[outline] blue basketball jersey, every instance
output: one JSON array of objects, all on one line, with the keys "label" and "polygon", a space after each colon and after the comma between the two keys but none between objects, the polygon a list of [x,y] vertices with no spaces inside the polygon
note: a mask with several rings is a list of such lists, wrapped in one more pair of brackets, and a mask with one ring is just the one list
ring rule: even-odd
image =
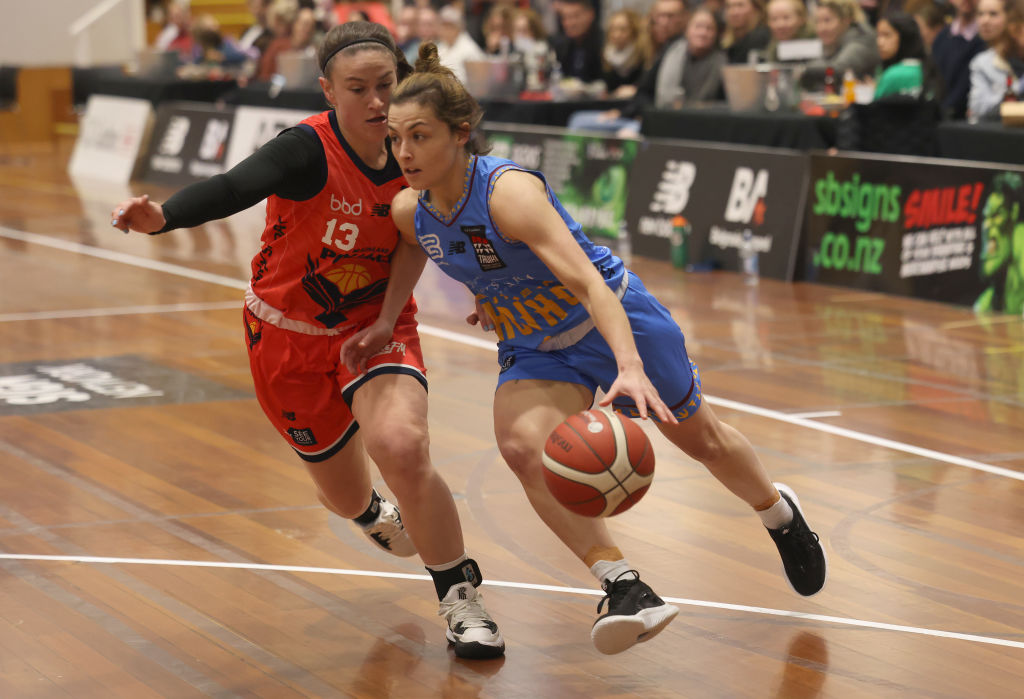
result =
[{"label": "blue basketball jersey", "polygon": [[596,245],[584,234],[581,227],[563,207],[541,173],[524,169],[512,161],[490,156],[472,156],[466,172],[462,196],[450,214],[441,213],[431,204],[429,190],[421,192],[414,219],[417,241],[446,275],[464,284],[473,292],[494,324],[500,345],[535,349],[544,341],[589,320],[589,313],[526,244],[506,238],[490,217],[489,202],[496,180],[507,171],[519,170],[533,174],[543,181],[549,199],[588,258],[613,290],[618,290],[625,278],[625,266],[607,247]]}]

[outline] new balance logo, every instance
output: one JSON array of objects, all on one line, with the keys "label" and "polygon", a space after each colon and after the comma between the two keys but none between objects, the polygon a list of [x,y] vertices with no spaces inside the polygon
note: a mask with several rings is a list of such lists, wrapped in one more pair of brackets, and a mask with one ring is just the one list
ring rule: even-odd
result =
[{"label": "new balance logo", "polygon": [[384,203],[374,203],[371,208],[371,215],[379,217],[387,217],[390,212],[390,204]]}]

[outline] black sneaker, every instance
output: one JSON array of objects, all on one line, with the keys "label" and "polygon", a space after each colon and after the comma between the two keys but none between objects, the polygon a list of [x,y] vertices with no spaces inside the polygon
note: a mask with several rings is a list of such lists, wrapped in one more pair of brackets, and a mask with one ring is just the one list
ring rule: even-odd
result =
[{"label": "black sneaker", "polygon": [[452,586],[441,601],[439,615],[444,616],[448,625],[446,636],[449,643],[454,646],[456,656],[469,659],[488,659],[502,656],[505,651],[505,644],[497,626],[484,607],[481,595],[471,583],[465,582]]},{"label": "black sneaker", "polygon": [[767,529],[781,555],[787,580],[795,592],[804,596],[812,596],[821,590],[827,578],[827,560],[817,534],[810,530],[800,508],[799,501],[793,490],[784,484],[774,483],[780,494],[789,504],[794,514],[793,520],[780,529]]},{"label": "black sneaker", "polygon": [[600,615],[605,602],[609,603],[607,612],[598,618],[593,626],[591,636],[596,649],[605,654],[615,654],[626,650],[639,642],[647,641],[665,628],[678,613],[678,608],[667,604],[647,585],[639,580],[639,572],[632,570],[618,576],[614,581],[606,580],[603,585],[606,595],[600,602],[597,610]]}]

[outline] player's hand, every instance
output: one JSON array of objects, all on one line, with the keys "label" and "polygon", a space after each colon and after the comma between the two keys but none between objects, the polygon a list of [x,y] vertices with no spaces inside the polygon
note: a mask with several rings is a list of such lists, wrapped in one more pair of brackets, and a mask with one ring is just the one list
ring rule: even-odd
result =
[{"label": "player's hand", "polygon": [[616,396],[627,396],[633,399],[642,418],[646,419],[652,411],[664,424],[677,424],[678,421],[662,400],[657,391],[643,370],[642,364],[638,364],[619,371],[617,378],[599,404],[603,407],[609,406]]},{"label": "player's hand", "polygon": [[493,331],[495,327],[489,316],[483,309],[478,298],[475,303],[475,311],[466,317],[466,322],[471,325],[475,325],[479,323],[483,331],[488,332]]},{"label": "player's hand", "polygon": [[124,200],[111,211],[111,225],[127,234],[131,230],[143,233],[153,233],[162,229],[167,224],[163,213],[162,206],[150,201],[148,195],[143,195]]},{"label": "player's hand", "polygon": [[390,341],[394,332],[394,325],[379,320],[371,325],[355,333],[344,342],[340,350],[340,359],[350,372],[356,375],[362,374],[365,370],[368,359],[382,349],[386,343]]}]

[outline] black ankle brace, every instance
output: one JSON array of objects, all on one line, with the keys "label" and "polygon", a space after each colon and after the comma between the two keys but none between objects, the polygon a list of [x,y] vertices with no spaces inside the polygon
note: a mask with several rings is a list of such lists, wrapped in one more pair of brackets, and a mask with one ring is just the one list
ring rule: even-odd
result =
[{"label": "black ankle brace", "polygon": [[455,566],[446,570],[438,571],[427,569],[433,580],[438,598],[442,600],[452,586],[465,582],[470,582],[474,587],[478,587],[482,582],[482,575],[477,563],[474,559],[468,558]]},{"label": "black ankle brace", "polygon": [[375,521],[379,515],[380,509],[381,496],[373,489],[372,491],[370,504],[364,512],[352,520],[361,526],[367,526]]}]

